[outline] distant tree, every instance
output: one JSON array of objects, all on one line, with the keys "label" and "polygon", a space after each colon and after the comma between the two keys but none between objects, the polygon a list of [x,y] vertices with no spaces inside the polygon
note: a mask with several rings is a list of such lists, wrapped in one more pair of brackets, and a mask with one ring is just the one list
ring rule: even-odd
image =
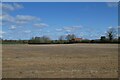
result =
[{"label": "distant tree", "polygon": [[120,37],[118,37],[118,40],[120,40]]},{"label": "distant tree", "polygon": [[80,41],[82,42],[80,43],[90,43],[90,40],[86,39],[84,39]]},{"label": "distant tree", "polygon": [[77,37],[73,34],[68,34],[66,37],[67,40],[69,41]]},{"label": "distant tree", "polygon": [[32,37],[31,40],[34,40],[36,38]]},{"label": "distant tree", "polygon": [[43,36],[39,39],[42,40],[45,44],[45,42],[49,42],[50,40],[50,38],[46,36]]},{"label": "distant tree", "polygon": [[109,41],[110,39],[110,41],[113,40],[116,36],[116,34],[117,32],[115,28],[110,28],[106,33],[106,35]]},{"label": "distant tree", "polygon": [[64,36],[60,36],[59,39],[60,41],[64,40]]},{"label": "distant tree", "polygon": [[101,39],[99,40],[104,41],[106,40],[106,37],[105,36],[101,36]]},{"label": "distant tree", "polygon": [[29,41],[29,43],[50,43],[50,38],[46,36],[41,36],[43,37],[32,37]]}]

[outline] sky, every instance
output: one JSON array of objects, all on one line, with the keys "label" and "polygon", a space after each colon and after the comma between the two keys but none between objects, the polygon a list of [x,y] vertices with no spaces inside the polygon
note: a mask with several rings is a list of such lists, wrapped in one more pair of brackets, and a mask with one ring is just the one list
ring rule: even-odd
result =
[{"label": "sky", "polygon": [[106,31],[110,28],[112,27],[117,28],[118,26],[118,8],[117,3],[113,2],[17,2],[19,3],[11,2],[3,2],[1,6],[0,4],[0,7],[2,7],[2,15],[1,13],[0,18],[2,21],[2,29],[0,32],[0,37],[2,37],[4,39],[29,39],[36,36],[40,37],[41,36],[48,36],[52,39],[57,39],[62,35],[64,36],[68,34],[75,34],[76,36],[77,37],[87,39],[98,39],[101,37],[99,36],[104,36]]}]

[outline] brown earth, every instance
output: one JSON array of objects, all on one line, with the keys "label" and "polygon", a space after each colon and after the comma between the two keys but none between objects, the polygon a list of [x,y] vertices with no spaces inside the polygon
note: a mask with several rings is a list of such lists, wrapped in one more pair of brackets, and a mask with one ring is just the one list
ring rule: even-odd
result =
[{"label": "brown earth", "polygon": [[117,78],[118,76],[118,45],[116,44],[55,44],[53,45],[3,45],[2,48],[2,67],[3,65],[2,74],[3,78]]}]

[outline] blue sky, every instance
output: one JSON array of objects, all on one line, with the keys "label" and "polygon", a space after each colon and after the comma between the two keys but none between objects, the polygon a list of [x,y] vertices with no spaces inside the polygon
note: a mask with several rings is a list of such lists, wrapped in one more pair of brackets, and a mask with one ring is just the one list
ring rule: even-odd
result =
[{"label": "blue sky", "polygon": [[109,29],[111,27],[118,27],[118,10],[117,3],[95,2],[51,2],[21,2],[17,3],[2,3],[2,12],[3,10],[2,17],[2,30],[0,33],[1,33],[3,38],[6,39],[29,39],[34,36],[48,36],[52,39],[58,39],[60,35],[74,34],[78,37],[90,39],[96,39],[103,35],[105,35],[105,31]]}]

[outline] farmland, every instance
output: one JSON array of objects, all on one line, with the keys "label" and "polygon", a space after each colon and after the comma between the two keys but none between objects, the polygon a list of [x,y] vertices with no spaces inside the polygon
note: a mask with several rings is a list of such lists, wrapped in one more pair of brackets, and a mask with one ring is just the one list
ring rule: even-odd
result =
[{"label": "farmland", "polygon": [[25,44],[17,45],[18,44],[14,45],[7,44],[2,46],[2,69],[2,77],[5,78],[116,78],[118,75],[118,45],[116,44],[60,44],[32,45]]}]

